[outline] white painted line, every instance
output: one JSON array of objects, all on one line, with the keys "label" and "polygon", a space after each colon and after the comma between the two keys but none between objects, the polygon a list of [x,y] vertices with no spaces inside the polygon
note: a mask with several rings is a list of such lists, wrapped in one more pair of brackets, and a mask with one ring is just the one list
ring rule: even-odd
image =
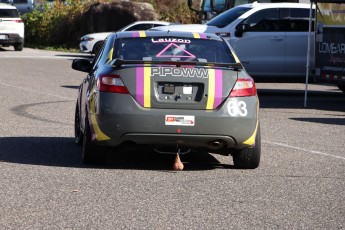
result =
[{"label": "white painted line", "polygon": [[34,90],[18,86],[8,84],[4,83],[1,83],[0,81],[0,85],[4,85],[3,86],[15,88],[27,91],[36,93],[41,94],[42,94],[55,97],[62,99],[63,99],[72,101],[76,99],[73,99],[68,97],[64,97],[59,95],[49,93],[37,90]]},{"label": "white painted line", "polygon": [[290,148],[302,151],[325,156],[336,158],[340,159],[345,160],[345,157],[343,157],[339,156],[326,153],[325,153],[318,151],[310,150],[306,149],[293,146],[281,143],[274,142],[268,141],[264,141],[262,142],[270,144],[284,147],[289,148]]}]

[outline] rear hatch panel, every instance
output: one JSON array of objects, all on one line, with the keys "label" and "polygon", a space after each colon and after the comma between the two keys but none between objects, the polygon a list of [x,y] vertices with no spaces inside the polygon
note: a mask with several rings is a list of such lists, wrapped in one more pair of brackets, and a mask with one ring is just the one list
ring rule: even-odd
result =
[{"label": "rear hatch panel", "polygon": [[206,109],[210,110],[215,109],[228,97],[238,77],[238,72],[234,70],[226,68],[202,67],[204,68],[193,67],[159,66],[127,65],[116,71],[115,74],[119,75],[132,96],[142,107],[149,108],[174,109]]}]

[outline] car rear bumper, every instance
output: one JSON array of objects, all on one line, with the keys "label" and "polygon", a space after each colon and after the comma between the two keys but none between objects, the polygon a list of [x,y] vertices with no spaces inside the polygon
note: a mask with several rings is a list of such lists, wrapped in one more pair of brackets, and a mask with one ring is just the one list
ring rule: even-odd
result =
[{"label": "car rear bumper", "polygon": [[157,134],[147,133],[125,133],[120,138],[120,143],[133,143],[141,145],[147,145],[162,146],[166,145],[171,146],[176,146],[198,148],[206,148],[211,150],[215,150],[223,148],[233,148],[237,145],[235,141],[231,136],[211,135],[204,135],[182,134],[171,134],[161,133]]},{"label": "car rear bumper", "polygon": [[[101,93],[98,97],[95,104],[90,104],[89,109],[89,118],[93,135],[93,141],[100,145],[116,146],[127,142],[139,144],[160,145],[178,145],[190,147],[201,147],[210,149],[233,148],[241,148],[253,146],[255,144],[248,141],[255,133],[258,125],[258,110],[259,104],[257,96],[238,98],[228,98],[218,109],[212,110],[191,110],[169,109],[150,109],[141,107],[132,97],[128,95],[105,93]],[[229,114],[229,105],[237,102],[241,101],[247,105],[246,116],[238,114]],[[169,115],[180,117],[188,117],[194,120],[194,124],[185,125],[178,123],[169,124],[166,120]]]},{"label": "car rear bumper", "polygon": [[0,33],[0,35],[4,35],[5,37],[5,39],[0,39],[0,44],[8,45],[13,44],[20,43],[24,42],[24,38],[20,37],[19,34],[4,34]]}]

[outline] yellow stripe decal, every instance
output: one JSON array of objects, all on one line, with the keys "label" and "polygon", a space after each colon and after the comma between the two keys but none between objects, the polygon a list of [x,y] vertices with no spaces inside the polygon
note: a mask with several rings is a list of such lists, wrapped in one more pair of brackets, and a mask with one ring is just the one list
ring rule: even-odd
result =
[{"label": "yellow stripe decal", "polygon": [[146,35],[145,31],[139,31],[139,36],[142,37],[146,37]]},{"label": "yellow stripe decal", "polygon": [[[257,114],[257,119],[256,117],[257,121],[256,126],[254,132],[247,140],[243,142],[243,144],[250,145],[254,145],[255,143],[256,136],[258,128],[259,120],[258,121],[258,116]],[[259,104],[257,104],[257,109],[256,107],[257,113],[258,114],[259,109]],[[258,101],[258,98],[257,99]]]},{"label": "yellow stripe decal", "polygon": [[235,59],[236,63],[240,63],[240,61],[232,47],[230,47],[232,53]]},{"label": "yellow stripe decal", "polygon": [[110,137],[109,137],[102,132],[99,127],[97,121],[95,113],[95,104],[93,100],[90,100],[90,104],[91,118],[91,124],[93,129],[95,133],[95,138],[97,141],[101,141],[110,140]]},{"label": "yellow stripe decal", "polygon": [[144,107],[147,108],[151,107],[151,68],[149,67],[144,67]]},{"label": "yellow stripe decal", "polygon": [[208,91],[208,96],[206,109],[213,109],[215,94],[215,69],[211,69],[209,70],[209,74]]},{"label": "yellow stripe decal", "polygon": [[109,52],[107,56],[107,61],[108,59],[107,64],[112,60],[113,52],[113,47]]},{"label": "yellow stripe decal", "polygon": [[258,122],[256,125],[256,127],[253,134],[245,141],[242,143],[248,145],[253,145],[255,144],[255,140],[258,126]]},{"label": "yellow stripe decal", "polygon": [[193,32],[194,39],[195,38],[200,38],[200,34],[195,32]]}]

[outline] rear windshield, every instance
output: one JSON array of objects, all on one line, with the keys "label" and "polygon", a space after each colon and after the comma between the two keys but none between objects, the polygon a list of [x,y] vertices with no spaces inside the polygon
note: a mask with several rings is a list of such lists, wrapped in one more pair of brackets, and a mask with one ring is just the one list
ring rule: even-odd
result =
[{"label": "rear windshield", "polygon": [[115,45],[116,46],[114,54],[114,58],[119,58],[125,60],[140,60],[155,61],[153,60],[162,61],[192,61],[203,62],[226,63],[235,63],[235,60],[226,42],[213,40],[188,38],[174,37],[147,37],[143,38],[128,38],[118,39]]},{"label": "rear windshield", "polygon": [[252,8],[246,7],[236,7],[226,11],[212,19],[208,22],[206,24],[211,26],[215,26],[219,28],[222,28],[230,24],[231,23],[243,14],[251,9]]},{"label": "rear windshield", "polygon": [[0,9],[0,18],[15,18],[19,17],[18,12],[16,9]]}]

